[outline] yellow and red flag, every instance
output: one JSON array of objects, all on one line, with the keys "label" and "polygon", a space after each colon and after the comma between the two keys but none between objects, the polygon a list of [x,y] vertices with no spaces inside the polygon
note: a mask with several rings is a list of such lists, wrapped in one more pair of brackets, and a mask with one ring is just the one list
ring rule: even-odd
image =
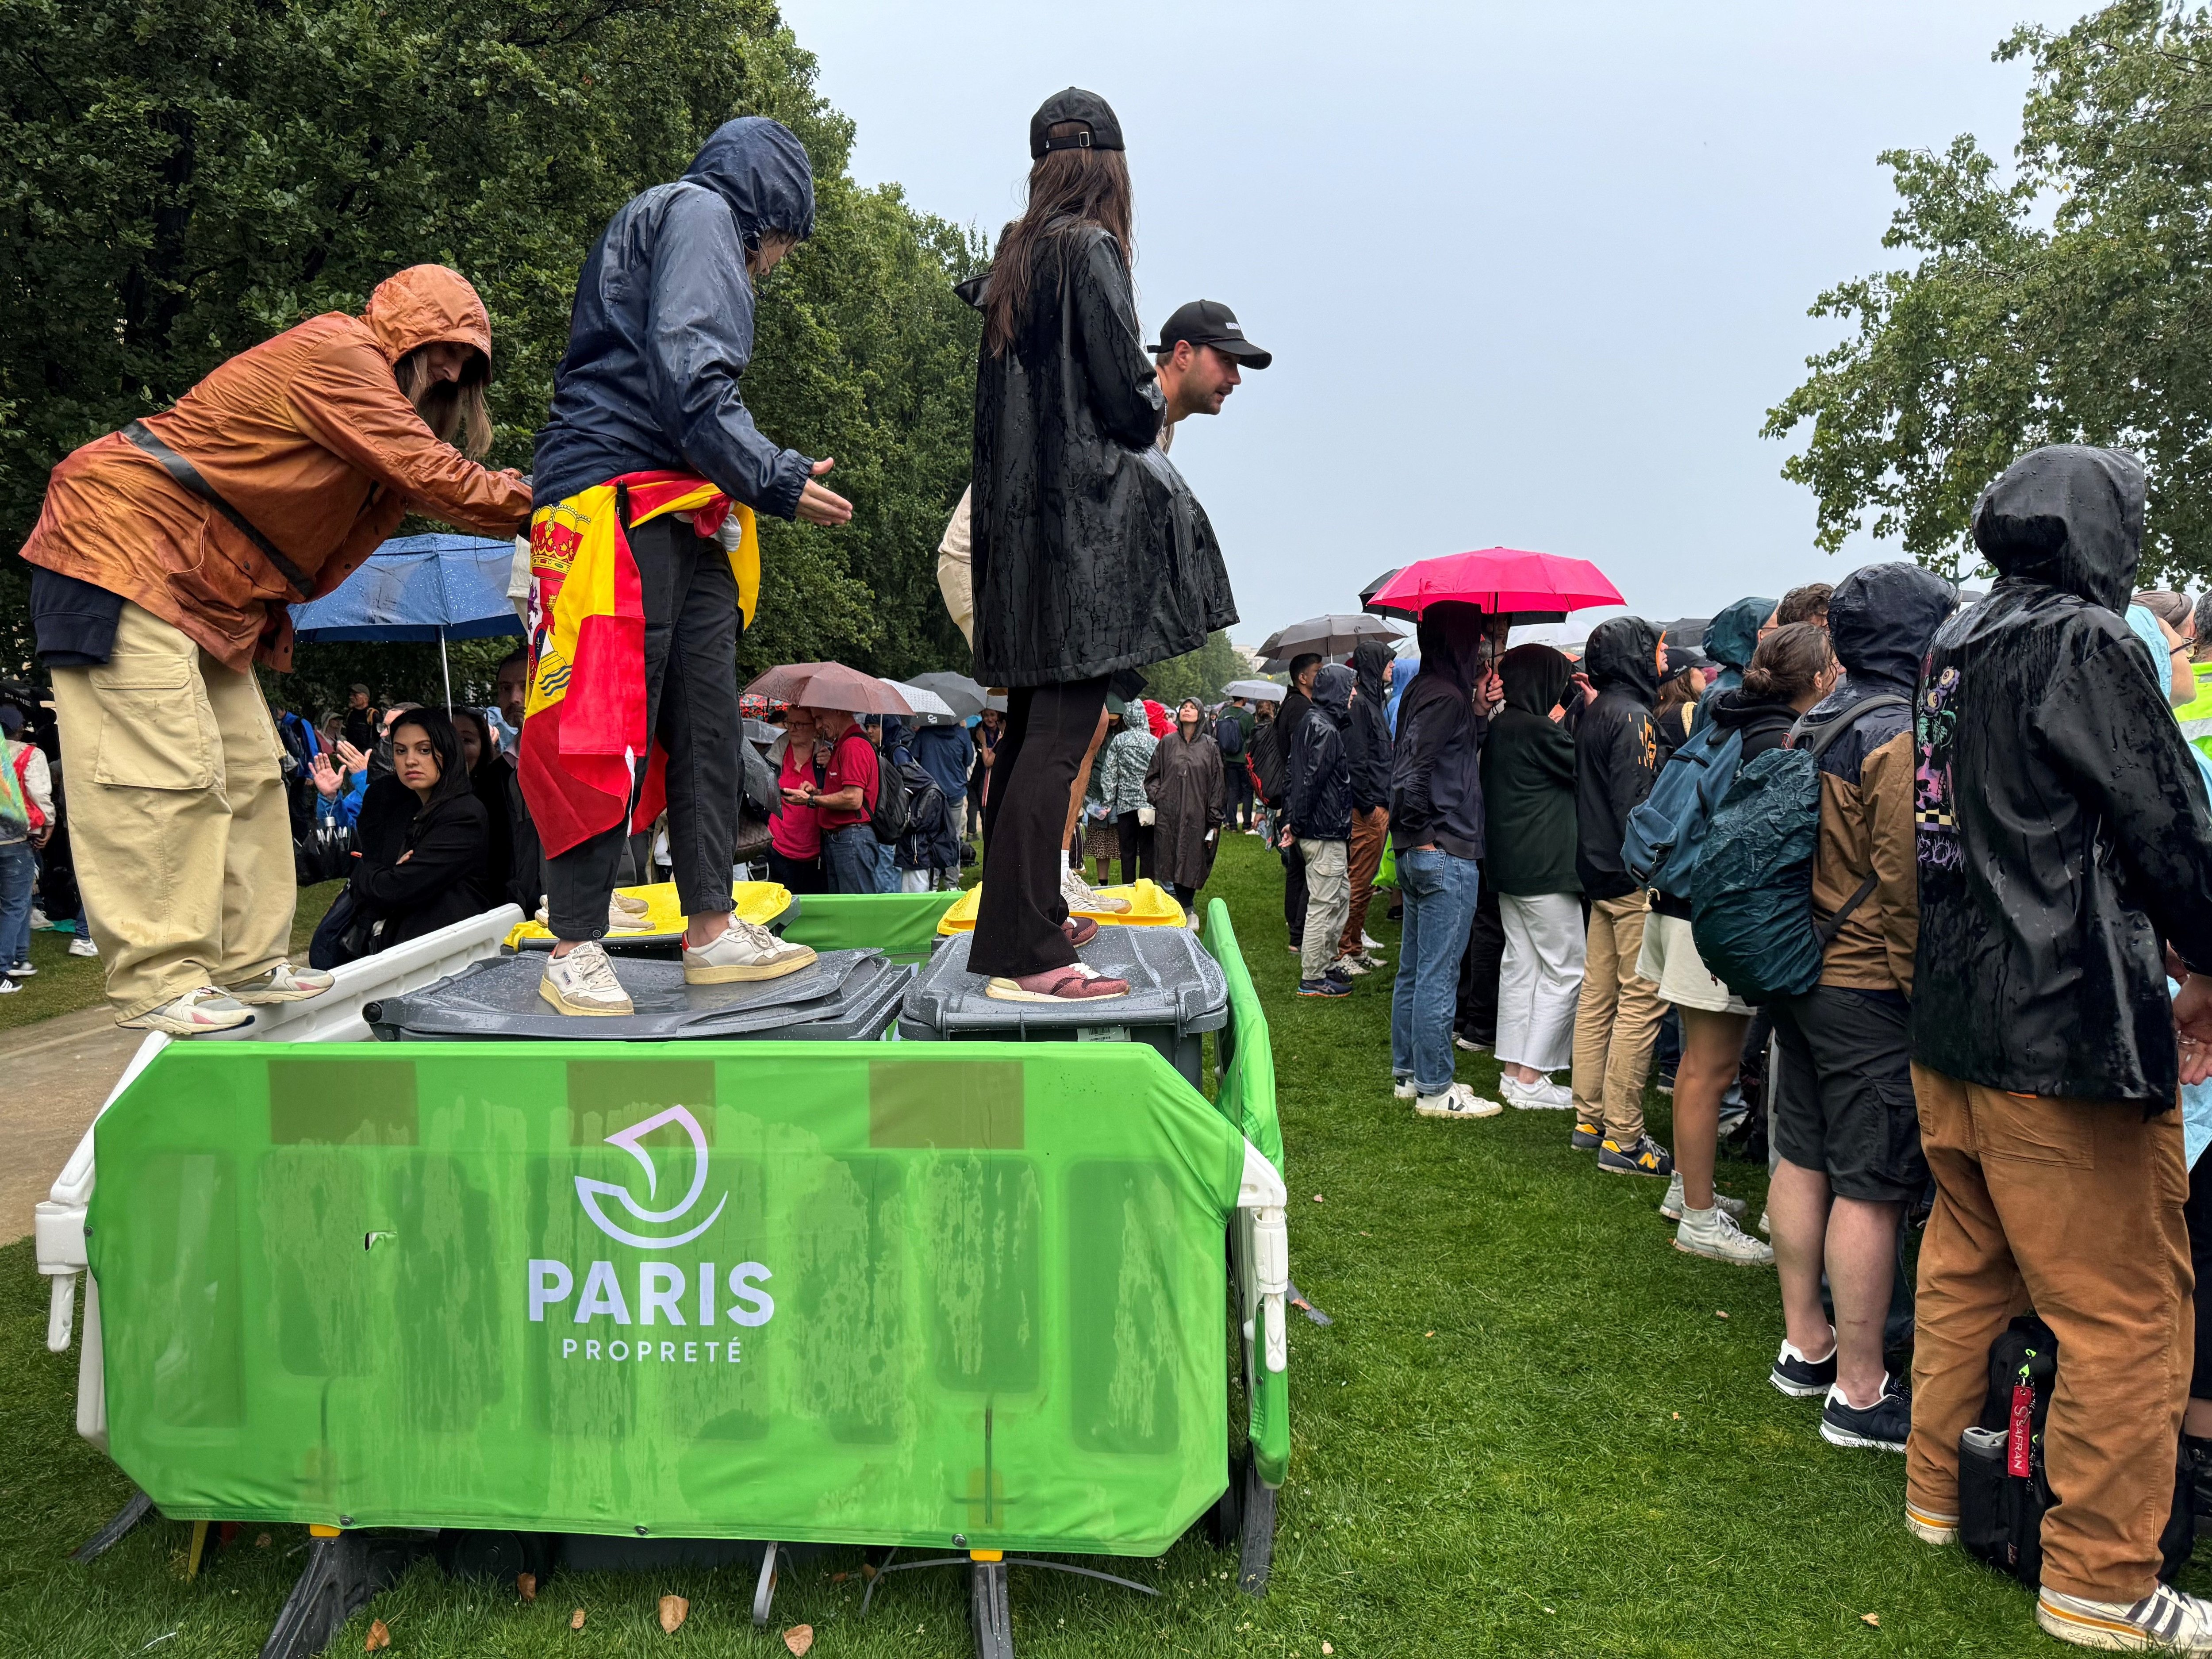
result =
[{"label": "yellow and red flag", "polygon": [[532,515],[529,679],[519,763],[525,797],[547,856],[558,855],[629,817],[633,832],[650,826],[664,804],[665,755],[649,740],[644,665],[645,623],[640,580],[627,531],[668,514],[684,513],[701,536],[713,536],[733,512],[742,525],[741,538],[730,556],[744,625],[753,616],[760,580],[757,531],[753,512],[696,474],[653,471],[623,475],[538,510]]}]

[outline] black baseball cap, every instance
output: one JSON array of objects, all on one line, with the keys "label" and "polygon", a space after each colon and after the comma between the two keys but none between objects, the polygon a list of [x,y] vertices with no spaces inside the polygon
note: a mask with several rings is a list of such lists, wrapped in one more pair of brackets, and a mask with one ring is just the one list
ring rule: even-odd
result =
[{"label": "black baseball cap", "polygon": [[[1125,148],[1118,120],[1109,105],[1100,94],[1072,86],[1048,98],[1032,117],[1030,127],[1030,144],[1032,159],[1038,159],[1053,150],[1072,149],[1121,150]],[[1082,123],[1083,131],[1056,138],[1048,137],[1050,127],[1065,123]]]},{"label": "black baseball cap", "polygon": [[1148,349],[1156,356],[1168,353],[1179,341],[1188,341],[1194,346],[1210,346],[1255,371],[1267,368],[1272,362],[1272,354],[1246,338],[1232,310],[1219,302],[1200,299],[1178,307],[1160,331],[1159,343]]}]

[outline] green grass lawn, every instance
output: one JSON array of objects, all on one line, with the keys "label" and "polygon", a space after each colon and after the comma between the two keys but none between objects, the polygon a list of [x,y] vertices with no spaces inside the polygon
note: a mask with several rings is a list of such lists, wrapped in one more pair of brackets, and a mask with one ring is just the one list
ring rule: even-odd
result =
[{"label": "green grass lawn", "polygon": [[[1817,1403],[1784,1399],[1764,1379],[1781,1334],[1772,1271],[1726,1267],[1672,1250],[1657,1182],[1602,1176],[1569,1146],[1566,1113],[1516,1112],[1473,1124],[1419,1121],[1389,1092],[1387,979],[1367,977],[1345,1002],[1297,1001],[1279,915],[1280,870],[1255,839],[1231,836],[1209,895],[1229,900],[1273,1024],[1292,1196],[1292,1272],[1334,1326],[1291,1321],[1293,1457],[1269,1596],[1255,1602],[1231,1590],[1231,1559],[1190,1536],[1158,1563],[1102,1563],[1161,1588],[1158,1600],[1052,1574],[1013,1574],[1015,1635],[1026,1655],[1334,1655],[2013,1656],[2063,1650],[2033,1629],[2028,1595],[1960,1555],[1917,1545],[1901,1527],[1902,1459],[1831,1449],[1816,1437]],[[129,1482],[72,1431],[75,1358],[44,1352],[45,1296],[27,1242],[0,1255],[0,1504],[12,1523],[0,1544],[0,1653],[58,1659],[150,1652],[164,1658],[255,1653],[303,1555],[303,1528],[251,1529],[187,1583],[188,1524],[154,1522],[89,1569],[64,1559],[130,1494]],[[374,1605],[398,1656],[784,1655],[782,1644],[749,1627],[750,1574],[698,1572],[556,1577],[527,1607],[507,1585],[447,1582],[425,1565]],[[861,1623],[857,1552],[835,1551],[784,1578],[774,1629],[810,1621],[817,1656],[958,1656],[970,1652],[963,1578],[951,1572],[900,1576]],[[1760,1205],[1765,1170],[1724,1164],[1722,1186]],[[660,1594],[690,1597],[691,1619],[672,1638],[654,1620]],[[1461,1078],[1489,1092],[1496,1073],[1486,1057],[1462,1054]],[[362,1653],[368,1614],[343,1630],[331,1652]],[[1376,904],[1370,925],[1395,962],[1396,931]],[[1667,1102],[1652,1097],[1654,1133],[1668,1134]],[[2200,1566],[2184,1588],[2212,1589]]]}]

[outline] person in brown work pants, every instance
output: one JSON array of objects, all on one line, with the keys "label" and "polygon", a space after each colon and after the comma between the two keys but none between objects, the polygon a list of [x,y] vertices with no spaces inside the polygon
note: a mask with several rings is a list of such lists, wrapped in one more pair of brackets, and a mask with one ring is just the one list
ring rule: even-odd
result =
[{"label": "person in brown work pants", "polygon": [[[1593,902],[1589,915],[1584,975],[1576,1017],[1571,1078],[1577,1147],[1589,1151],[1608,1138],[1626,1151],[1635,1146],[1644,1133],[1642,1097],[1663,1010],[1655,986],[1635,972],[1648,915],[1648,898],[1640,892],[1627,897]],[[1595,1136],[1583,1146],[1583,1126],[1590,1126]]]},{"label": "person in brown work pants", "polygon": [[2146,1118],[2142,1103],[2027,1097],[1960,1080],[1916,1064],[1911,1072],[1924,1151],[1939,1190],[1919,1255],[1911,1432],[1907,1444],[1907,1513],[1944,1518],[1956,1516],[1960,1435],[1979,1418],[1987,1387],[1989,1349],[2012,1316],[2031,1305],[2058,1337],[2060,1361],[2045,1437],[2045,1472],[2058,1502],[2042,1523],[2043,1586],[2092,1601],[2131,1603],[2152,1591],[2160,1564],[2157,1541],[2173,1501],[2175,1456],[2193,1346],[2192,1273],[2183,1213],[2188,1183],[2179,1110]]}]

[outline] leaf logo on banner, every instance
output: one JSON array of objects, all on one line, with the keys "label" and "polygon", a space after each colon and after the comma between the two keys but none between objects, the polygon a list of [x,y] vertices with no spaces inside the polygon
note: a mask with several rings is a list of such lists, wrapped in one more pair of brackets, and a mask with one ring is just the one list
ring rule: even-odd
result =
[{"label": "leaf logo on banner", "polygon": [[702,1200],[708,1176],[709,1154],[703,1132],[690,1109],[678,1104],[605,1138],[605,1142],[629,1152],[645,1171],[648,1200],[657,1196],[657,1172],[650,1156],[639,1142],[644,1135],[666,1124],[681,1124],[689,1136],[695,1158],[694,1176],[684,1198],[672,1207],[658,1211],[641,1206],[623,1186],[580,1176],[574,1179],[579,1199],[588,1218],[600,1231],[616,1240],[641,1249],[661,1249],[688,1243],[714,1224],[726,1203],[726,1191],[704,1220],[680,1234],[667,1237],[640,1234],[617,1224],[600,1206],[603,1200],[616,1200],[632,1219],[647,1224],[665,1224],[678,1222]]}]

